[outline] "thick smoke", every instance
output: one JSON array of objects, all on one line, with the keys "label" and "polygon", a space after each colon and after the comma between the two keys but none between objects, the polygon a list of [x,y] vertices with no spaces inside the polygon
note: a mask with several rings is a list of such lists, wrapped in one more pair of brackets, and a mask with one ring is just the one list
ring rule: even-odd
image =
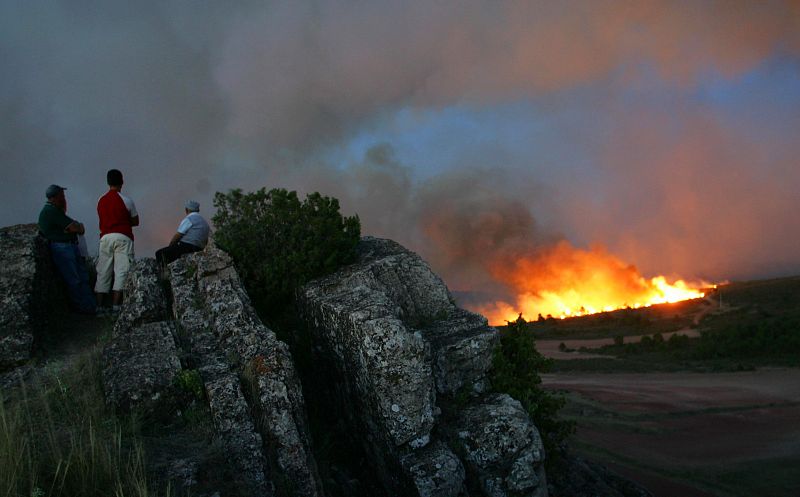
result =
[{"label": "thick smoke", "polygon": [[[486,263],[487,253],[504,260],[521,252],[542,250],[565,238],[582,247],[597,241],[646,272],[711,278],[752,277],[800,270],[795,185],[800,184],[799,151],[793,132],[798,128],[800,97],[790,88],[787,103],[750,99],[754,109],[729,116],[706,108],[693,89],[710,77],[732,82],[778,59],[797,71],[800,50],[800,8],[796,2],[707,1],[575,1],[559,2],[177,2],[5,2],[0,5],[0,143],[2,225],[35,220],[47,183],[67,185],[71,214],[93,226],[95,199],[105,191],[104,172],[114,166],[126,172],[126,190],[137,202],[143,222],[137,237],[137,255],[148,255],[167,240],[180,219],[183,200],[195,197],[209,215],[214,190],[284,186],[305,191],[317,190],[339,197],[346,211],[359,213],[367,233],[393,237],[421,252],[456,290],[506,291]],[[581,150],[592,159],[578,166],[555,150],[530,146],[524,158],[498,156],[496,144],[477,156],[453,156],[448,171],[431,175],[394,157],[392,143],[377,143],[363,156],[350,157],[347,146],[363,130],[381,129],[390,141],[394,115],[402,109],[431,113],[454,106],[490,113],[495,106],[510,106],[529,105],[537,118],[557,117],[550,124],[569,149]]]}]

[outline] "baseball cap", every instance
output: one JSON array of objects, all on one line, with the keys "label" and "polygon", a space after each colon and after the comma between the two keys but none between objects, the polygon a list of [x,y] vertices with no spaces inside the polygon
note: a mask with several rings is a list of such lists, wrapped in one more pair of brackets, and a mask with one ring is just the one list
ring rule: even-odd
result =
[{"label": "baseball cap", "polygon": [[67,189],[58,185],[52,184],[46,188],[46,198],[51,198],[55,197],[60,193],[65,190]]},{"label": "baseball cap", "polygon": [[184,205],[186,209],[192,212],[199,212],[199,208],[200,206],[198,202],[193,200],[187,200]]}]

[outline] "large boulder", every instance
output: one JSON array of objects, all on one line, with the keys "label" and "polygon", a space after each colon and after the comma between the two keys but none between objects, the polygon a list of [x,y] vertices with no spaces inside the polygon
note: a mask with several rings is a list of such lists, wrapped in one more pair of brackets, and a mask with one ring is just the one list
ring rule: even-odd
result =
[{"label": "large boulder", "polygon": [[[260,321],[234,268],[229,256],[211,244],[204,251],[182,257],[170,265],[170,281],[173,297],[173,313],[180,329],[182,343],[190,352],[190,358],[201,374],[208,391],[216,426],[231,428],[217,430],[220,438],[231,454],[251,454],[254,437],[247,433],[257,434],[262,440],[263,457],[268,463],[260,471],[253,456],[245,459],[238,465],[249,468],[245,474],[254,488],[273,488],[278,480],[291,482],[293,496],[316,496],[322,493],[310,445],[302,389],[287,345],[276,338],[275,334]],[[229,410],[214,407],[217,385],[225,384],[225,405],[247,406],[248,421],[241,419],[241,409]],[[264,483],[256,476],[263,471]],[[273,467],[279,474],[268,474]]]},{"label": "large boulder", "polygon": [[47,242],[38,235],[38,227],[34,224],[8,226],[0,229],[0,372],[21,364],[30,358],[36,337],[45,332],[67,309],[65,291],[51,259]]},{"label": "large boulder", "polygon": [[[420,257],[392,241],[364,236],[358,247],[359,257],[355,263],[305,286],[299,294],[298,306],[316,347],[320,378],[328,379],[331,409],[345,419],[389,494],[450,497],[461,496],[470,484],[484,495],[547,495],[547,488],[543,478],[541,441],[532,436],[519,451],[510,450],[500,453],[497,460],[485,467],[475,463],[461,441],[451,436],[460,417],[440,419],[441,410],[454,411],[458,403],[470,398],[475,426],[493,430],[492,417],[502,410],[496,397],[485,397],[491,387],[487,377],[498,335],[483,317],[456,307],[445,284]],[[510,419],[526,423],[522,435],[535,434],[535,428],[517,402],[516,418],[509,414],[503,427],[516,428]],[[489,450],[482,439],[469,446]]]}]

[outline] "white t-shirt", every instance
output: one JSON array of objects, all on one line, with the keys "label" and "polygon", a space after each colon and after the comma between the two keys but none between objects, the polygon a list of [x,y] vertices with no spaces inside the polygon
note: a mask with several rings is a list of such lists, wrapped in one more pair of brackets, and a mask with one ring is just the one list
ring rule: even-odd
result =
[{"label": "white t-shirt", "polygon": [[205,219],[198,212],[191,212],[182,220],[177,230],[177,232],[183,235],[180,241],[186,243],[202,248],[206,246],[208,239],[210,228]]}]

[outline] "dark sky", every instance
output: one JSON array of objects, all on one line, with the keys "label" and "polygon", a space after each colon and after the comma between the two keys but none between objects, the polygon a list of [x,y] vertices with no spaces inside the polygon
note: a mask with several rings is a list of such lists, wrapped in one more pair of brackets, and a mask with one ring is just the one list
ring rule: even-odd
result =
[{"label": "dark sky", "polygon": [[715,280],[800,274],[800,2],[785,1],[653,1],[427,2],[199,2],[23,2],[0,2],[0,162],[2,168],[0,226],[35,221],[49,183],[68,186],[69,213],[92,227],[89,242],[96,245],[95,201],[105,190],[105,171],[112,166],[125,172],[125,190],[137,203],[143,224],[137,230],[137,256],[147,256],[167,241],[180,220],[184,199],[195,198],[210,218],[212,193],[235,188],[285,187],[337,196],[347,213],[359,213],[365,233],[391,237],[420,252],[455,290],[491,290],[497,284],[484,263],[496,254],[535,250],[565,240],[578,249],[599,246],[645,273]]}]

